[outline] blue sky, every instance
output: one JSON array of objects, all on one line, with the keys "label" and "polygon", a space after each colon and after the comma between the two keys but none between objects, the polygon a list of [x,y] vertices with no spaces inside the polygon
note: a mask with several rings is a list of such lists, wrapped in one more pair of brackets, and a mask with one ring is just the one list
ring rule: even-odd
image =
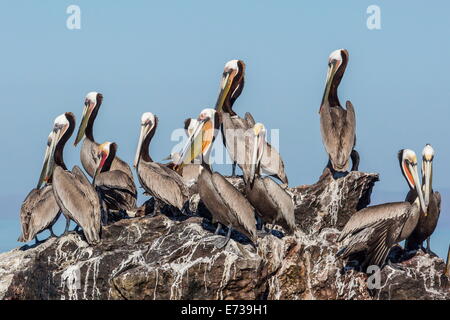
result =
[{"label": "blue sky", "polygon": [[[423,1],[278,1],[113,1],[33,1],[3,0],[0,4],[0,37],[2,41],[0,83],[1,92],[0,133],[2,180],[0,187],[0,252],[17,246],[15,240],[20,233],[18,215],[21,202],[37,182],[47,136],[54,118],[65,111],[72,111],[80,120],[85,93],[92,91],[103,92],[105,99],[95,125],[96,141],[115,141],[119,146],[118,155],[131,164],[137,144],[140,114],[149,110],[159,117],[160,124],[151,148],[152,156],[158,160],[168,155],[175,142],[169,140],[172,130],[181,126],[184,119],[215,103],[221,74],[226,61],[237,58],[244,60],[247,65],[245,89],[234,108],[241,115],[248,111],[268,128],[280,128],[280,151],[285,161],[291,186],[314,183],[328,160],[320,138],[318,110],[322,96],[329,52],[344,47],[350,52],[349,64],[340,88],[340,101],[352,100],[357,116],[357,148],[361,156],[360,170],[380,173],[381,180],[374,188],[371,204],[403,200],[408,188],[400,173],[396,156],[398,149],[411,148],[419,154],[426,143],[431,143],[436,151],[433,186],[443,194],[441,218],[436,232],[432,238],[432,248],[445,257],[450,240],[448,207],[450,192],[448,122],[450,118],[449,57],[450,4],[446,1],[434,1],[432,6]],[[66,8],[72,3],[81,7],[81,30],[66,29]],[[373,3],[381,8],[381,30],[368,30],[366,8]],[[79,149],[67,144],[65,162],[70,166],[79,163]]]}]

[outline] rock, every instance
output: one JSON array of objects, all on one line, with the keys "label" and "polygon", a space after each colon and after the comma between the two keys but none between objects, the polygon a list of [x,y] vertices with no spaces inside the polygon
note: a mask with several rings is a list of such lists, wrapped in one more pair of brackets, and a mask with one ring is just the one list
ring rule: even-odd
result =
[{"label": "rock", "polygon": [[[296,203],[296,217],[299,228],[293,235],[280,238],[273,235],[260,236],[255,246],[235,232],[225,249],[218,249],[214,246],[223,240],[224,234],[213,236],[214,227],[208,223],[209,214],[195,193],[191,198],[190,209],[198,214],[192,217],[174,216],[165,208],[145,216],[121,220],[103,228],[101,244],[89,247],[81,234],[73,233],[57,239],[53,238],[35,247],[22,247],[0,255],[0,298],[5,299],[449,299],[449,280],[444,274],[445,264],[443,260],[423,253],[405,253],[398,246],[390,253],[404,270],[393,269],[388,265],[380,271],[379,288],[369,289],[370,276],[345,266],[345,261],[336,258],[338,233],[353,212],[369,204],[371,189],[379,177],[375,174],[353,172],[335,181],[326,171],[316,184],[289,189]],[[147,214],[155,204],[149,202],[148,207],[143,207],[139,215]],[[231,182],[238,187],[242,187],[242,179],[232,177]]]},{"label": "rock", "polygon": [[326,227],[334,227],[341,231],[352,214],[361,209],[366,207],[370,202],[370,198],[373,186],[379,179],[378,174],[369,174],[361,172],[351,172],[344,177],[335,180],[328,168],[325,170],[318,182],[312,185],[300,186],[292,189],[296,206],[295,207],[296,223],[304,233],[315,233]]}]

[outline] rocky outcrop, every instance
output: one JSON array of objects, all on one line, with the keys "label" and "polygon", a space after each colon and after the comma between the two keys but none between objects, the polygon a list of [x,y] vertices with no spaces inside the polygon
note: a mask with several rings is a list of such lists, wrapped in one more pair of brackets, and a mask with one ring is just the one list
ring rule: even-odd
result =
[{"label": "rocky outcrop", "polygon": [[[275,231],[271,234],[260,233],[257,244],[253,245],[245,238],[236,233],[226,247],[220,250],[215,247],[217,243],[223,241],[223,235],[213,235],[214,227],[209,224],[208,213],[195,194],[191,199],[191,210],[197,214],[192,217],[176,217],[164,211],[155,215],[121,220],[104,228],[101,244],[89,247],[80,234],[75,233],[56,239],[50,239],[36,247],[23,247],[0,255],[0,298],[7,299],[450,299],[449,282],[444,273],[445,264],[443,260],[423,253],[404,253],[399,246],[390,253],[402,269],[397,269],[387,266],[374,276],[359,272],[335,257],[338,247],[337,240],[339,232],[352,213],[368,204],[373,184],[379,179],[376,174],[353,172],[345,177],[334,180],[326,171],[316,184],[289,189],[296,203],[296,219],[299,227],[294,235],[282,237],[281,232]],[[234,178],[231,183],[242,188],[242,180]],[[375,288],[368,287],[375,283]]]},{"label": "rocky outcrop", "polygon": [[370,198],[373,186],[379,179],[378,174],[368,174],[360,172],[352,172],[344,177],[335,180],[330,172],[327,168],[316,184],[300,186],[292,189],[294,195],[295,207],[296,223],[303,232],[308,233],[319,233],[323,228],[332,227],[341,230],[354,212],[366,207],[370,202]]}]

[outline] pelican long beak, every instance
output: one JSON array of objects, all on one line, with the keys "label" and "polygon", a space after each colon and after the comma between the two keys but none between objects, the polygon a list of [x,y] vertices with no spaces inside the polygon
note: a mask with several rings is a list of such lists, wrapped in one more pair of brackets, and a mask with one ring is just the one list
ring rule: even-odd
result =
[{"label": "pelican long beak", "polygon": [[56,147],[59,141],[63,135],[64,134],[62,130],[60,129],[55,130],[57,131],[53,131],[51,144],[50,145],[48,149],[48,156],[47,160],[46,165],[44,163],[45,171],[45,180],[43,181],[46,181],[52,176],[55,164],[54,157]]},{"label": "pelican long beak", "polygon": [[[332,81],[336,72],[338,68],[338,64],[336,62],[332,62],[328,67],[327,75],[326,80],[326,85],[322,100],[321,105],[322,106],[329,95],[331,87]],[[319,112],[320,114],[321,109],[320,107]]]},{"label": "pelican long beak", "polygon": [[85,106],[83,110],[82,120],[80,124],[80,125],[74,145],[75,146],[84,138],[85,134],[85,132],[90,116],[95,105],[91,104],[85,104]]},{"label": "pelican long beak", "polygon": [[231,86],[234,76],[231,75],[230,72],[227,72],[223,75],[220,87],[220,91],[218,99],[215,107],[216,111],[222,112],[223,110],[223,106],[226,98],[230,90]]},{"label": "pelican long beak", "polygon": [[259,136],[255,135],[253,141],[253,147],[251,161],[250,166],[250,170],[249,183],[252,184],[253,184],[254,178],[255,178],[257,162],[258,154],[258,137]]},{"label": "pelican long beak", "polygon": [[183,167],[184,163],[185,164],[191,163],[195,159],[206,149],[208,142],[210,143],[213,140],[208,141],[204,141],[204,137],[206,129],[213,129],[211,124],[210,117],[203,120],[199,120],[197,124],[188,139],[180,155],[180,158],[176,161],[175,166],[177,170]]},{"label": "pelican long beak", "polygon": [[140,135],[134,161],[133,165],[136,169],[137,167],[140,159],[141,153],[141,151],[144,140],[148,133],[148,125],[141,125],[141,128]]},{"label": "pelican long beak", "polygon": [[419,177],[417,168],[417,164],[408,164],[409,168],[410,171],[413,177],[414,183],[415,188],[417,192],[419,198],[420,206],[426,217],[427,215],[427,206],[424,200],[423,194]]},{"label": "pelican long beak", "polygon": [[53,136],[54,136],[53,132],[52,132],[49,137],[50,141],[50,144],[47,144],[47,145],[44,158],[43,165],[40,176],[38,181],[37,188],[38,190],[42,185],[43,183],[48,181],[50,178],[51,177],[47,176],[47,169],[48,167],[51,154],[51,141],[53,141]]},{"label": "pelican long beak", "polygon": [[431,189],[432,169],[432,161],[430,160],[423,160],[422,164],[422,168],[424,180],[424,195],[425,205],[428,207],[432,190]]}]

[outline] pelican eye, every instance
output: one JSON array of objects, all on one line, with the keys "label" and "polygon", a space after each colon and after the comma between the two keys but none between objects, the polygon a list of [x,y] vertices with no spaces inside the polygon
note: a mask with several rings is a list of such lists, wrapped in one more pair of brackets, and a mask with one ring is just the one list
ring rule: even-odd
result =
[{"label": "pelican eye", "polygon": [[414,162],[407,159],[407,163],[411,165],[411,166],[415,166],[418,164]]}]

